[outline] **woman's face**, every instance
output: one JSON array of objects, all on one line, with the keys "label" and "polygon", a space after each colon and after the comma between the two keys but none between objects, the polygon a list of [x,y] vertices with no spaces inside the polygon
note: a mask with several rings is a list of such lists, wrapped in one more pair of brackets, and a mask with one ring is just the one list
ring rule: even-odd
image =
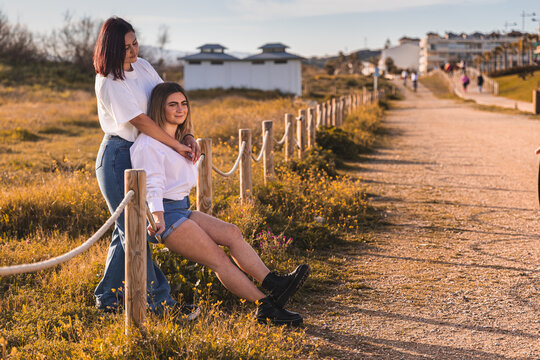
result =
[{"label": "woman's face", "polygon": [[124,61],[124,70],[130,69],[132,63],[137,62],[138,51],[138,47],[139,47],[136,36],[134,32],[129,32],[125,34],[125,47],[126,53]]},{"label": "woman's face", "polygon": [[166,121],[170,124],[179,125],[184,123],[188,115],[188,102],[185,96],[181,92],[177,92],[168,96],[165,105],[165,117]]}]

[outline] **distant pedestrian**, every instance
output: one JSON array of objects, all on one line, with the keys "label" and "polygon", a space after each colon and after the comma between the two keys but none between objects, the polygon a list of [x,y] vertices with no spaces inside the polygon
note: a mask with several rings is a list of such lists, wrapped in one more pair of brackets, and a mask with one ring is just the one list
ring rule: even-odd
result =
[{"label": "distant pedestrian", "polygon": [[417,90],[417,88],[418,76],[416,72],[413,72],[411,75],[411,79],[413,86],[414,92],[418,91]]},{"label": "distant pedestrian", "polygon": [[469,86],[470,81],[469,76],[468,78],[467,74],[464,74],[461,79],[462,84],[464,92],[468,91],[467,90],[468,84]]},{"label": "distant pedestrian", "polygon": [[480,72],[477,78],[477,84],[479,93],[482,93],[482,89],[484,81],[484,79],[481,73]]},{"label": "distant pedestrian", "polygon": [[406,88],[407,81],[407,77],[408,79],[409,74],[407,70],[403,70],[401,74],[403,80],[403,84]]}]

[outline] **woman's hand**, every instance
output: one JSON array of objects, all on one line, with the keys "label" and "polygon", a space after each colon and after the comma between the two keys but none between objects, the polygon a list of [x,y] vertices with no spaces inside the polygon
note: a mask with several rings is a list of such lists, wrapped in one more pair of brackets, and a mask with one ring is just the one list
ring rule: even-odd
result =
[{"label": "woman's hand", "polygon": [[191,160],[193,157],[193,152],[192,148],[188,146],[181,143],[177,142],[174,148],[174,150],[180,154],[181,155]]},{"label": "woman's hand", "polygon": [[190,158],[193,162],[194,165],[198,160],[200,156],[200,148],[193,135],[189,134],[188,134],[186,135],[185,135],[182,141],[182,143],[189,147],[192,151],[191,155],[192,157]]},{"label": "woman's hand", "polygon": [[151,214],[154,220],[155,226],[156,224],[156,230],[153,229],[152,225],[147,226],[147,230],[150,236],[160,235],[164,232],[165,228],[165,224],[164,220],[163,213],[162,211],[157,211]]}]

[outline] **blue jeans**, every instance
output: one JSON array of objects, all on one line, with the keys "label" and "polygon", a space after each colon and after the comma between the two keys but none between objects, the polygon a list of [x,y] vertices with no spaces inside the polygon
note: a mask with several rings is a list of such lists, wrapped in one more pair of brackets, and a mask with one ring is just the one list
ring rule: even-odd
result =
[{"label": "blue jeans", "polygon": [[163,199],[165,230],[162,234],[161,237],[163,241],[177,228],[185,221],[189,218],[192,212],[189,210],[190,204],[189,196],[185,196],[182,200]]},{"label": "blue jeans", "polygon": [[[133,143],[116,136],[105,135],[99,150],[96,161],[96,175],[100,189],[107,203],[110,212],[113,213],[124,197],[124,170],[132,168],[129,149]],[[94,293],[96,300],[96,305],[99,309],[115,311],[121,303],[124,295],[125,263],[125,241],[124,212],[116,221],[108,252],[104,274]],[[150,249],[147,243],[147,299],[149,307],[156,312],[160,312],[164,305],[172,306],[177,302],[170,296],[170,286],[164,274],[152,260]]]}]

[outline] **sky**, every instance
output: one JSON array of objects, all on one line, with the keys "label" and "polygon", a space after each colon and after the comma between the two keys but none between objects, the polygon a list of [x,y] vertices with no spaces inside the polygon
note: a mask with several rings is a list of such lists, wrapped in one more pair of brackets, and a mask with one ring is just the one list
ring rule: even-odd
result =
[{"label": "sky", "polygon": [[427,32],[436,32],[442,35],[447,31],[462,33],[522,30],[524,19],[524,30],[535,33],[540,25],[540,0],[369,0],[152,0],[117,1],[113,0],[74,1],[70,0],[0,0],[0,10],[10,22],[23,24],[32,32],[46,34],[62,25],[64,16],[68,11],[76,20],[86,16],[96,20],[104,20],[114,15],[124,18],[134,26],[140,43],[146,45],[156,45],[160,29],[167,28],[170,40],[166,45],[165,49],[192,52],[198,52],[197,47],[207,43],[218,43],[226,47],[228,52],[257,53],[260,46],[270,42],[280,42],[290,47],[288,51],[305,57],[334,55],[341,51],[347,54],[353,51],[366,48],[375,49],[382,48],[388,38],[393,46],[403,36],[423,38]]}]

